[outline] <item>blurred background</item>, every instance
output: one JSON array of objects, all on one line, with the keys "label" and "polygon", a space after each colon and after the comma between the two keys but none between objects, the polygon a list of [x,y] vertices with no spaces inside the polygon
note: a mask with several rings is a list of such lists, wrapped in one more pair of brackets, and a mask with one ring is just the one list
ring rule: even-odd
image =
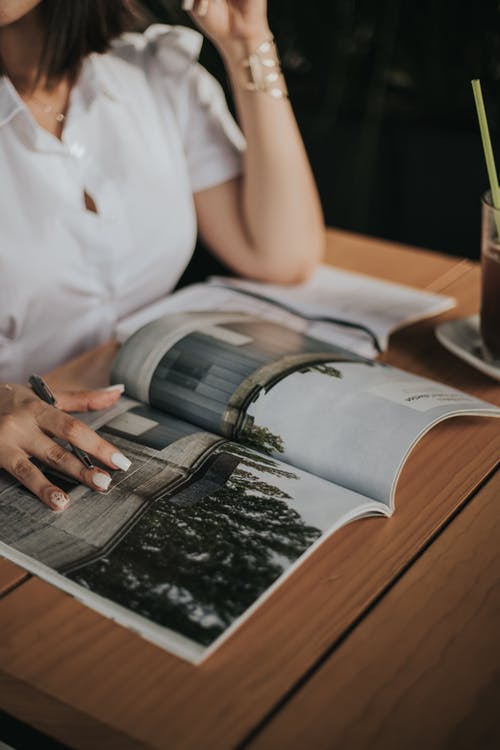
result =
[{"label": "blurred background", "polygon": [[[480,197],[488,185],[470,81],[473,76],[481,79],[494,148],[500,160],[498,129],[500,97],[500,3],[496,0],[462,0],[422,0],[418,3],[393,0],[269,0],[270,24],[278,44],[292,102],[319,188],[328,225],[472,258],[479,258]],[[192,25],[188,16],[180,10],[180,0],[141,0],[150,21]],[[231,100],[224,69],[214,48],[205,41],[200,61],[219,79]]]}]

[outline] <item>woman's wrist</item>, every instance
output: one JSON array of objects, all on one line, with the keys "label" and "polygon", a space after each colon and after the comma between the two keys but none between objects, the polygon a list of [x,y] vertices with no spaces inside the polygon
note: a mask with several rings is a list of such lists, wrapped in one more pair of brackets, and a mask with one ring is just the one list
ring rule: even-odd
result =
[{"label": "woman's wrist", "polygon": [[226,65],[236,65],[253,53],[262,43],[273,39],[273,35],[268,25],[266,25],[243,36],[231,36],[224,40],[219,42],[215,42],[217,48]]},{"label": "woman's wrist", "polygon": [[272,34],[269,29],[267,31],[254,37],[234,42],[229,53],[222,56],[234,86],[243,91],[256,93],[263,93],[275,99],[288,99],[288,93],[286,83],[282,72],[279,58]]}]

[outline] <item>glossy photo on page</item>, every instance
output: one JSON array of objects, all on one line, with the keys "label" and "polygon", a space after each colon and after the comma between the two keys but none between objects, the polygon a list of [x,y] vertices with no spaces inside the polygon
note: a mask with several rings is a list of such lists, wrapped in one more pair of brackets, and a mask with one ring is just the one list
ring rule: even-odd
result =
[{"label": "glossy photo on page", "polygon": [[133,460],[129,473],[115,473],[110,490],[103,495],[58,476],[57,481],[70,494],[71,504],[62,514],[52,512],[6,474],[0,474],[0,552],[79,598],[94,609],[113,618],[178,655],[195,662],[207,655],[207,648],[218,644],[319,539],[362,512],[383,512],[379,504],[253,450],[216,436],[137,402],[123,398],[112,419],[98,431]]},{"label": "glossy photo on page", "polygon": [[493,405],[453,388],[361,356],[275,322],[237,313],[182,312],[165,316],[148,324],[129,339],[119,352],[114,369],[114,381],[126,383],[127,391],[139,399],[217,434],[222,435],[393,507],[396,482],[405,460],[415,442],[438,421],[463,414],[498,415],[500,411]]}]

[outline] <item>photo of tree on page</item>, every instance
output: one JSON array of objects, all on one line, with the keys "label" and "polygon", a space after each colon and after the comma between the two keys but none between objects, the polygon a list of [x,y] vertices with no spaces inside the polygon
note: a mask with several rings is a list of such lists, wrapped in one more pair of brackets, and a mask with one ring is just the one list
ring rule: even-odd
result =
[{"label": "photo of tree on page", "polygon": [[293,500],[299,475],[286,469],[271,459],[262,459],[246,448],[228,445],[216,449],[205,462],[193,481],[177,492],[160,497],[137,520],[132,529],[108,552],[94,562],[73,569],[68,574],[71,579],[95,592],[120,604],[203,645],[208,645],[253,603],[321,534],[321,529],[307,523],[296,508]]},{"label": "photo of tree on page", "polygon": [[[6,474],[0,476],[0,541],[35,563],[34,572],[56,577],[60,586],[91,604],[102,611],[125,611],[124,621],[132,625],[134,616],[140,618],[136,626],[154,636],[161,627],[163,643],[180,655],[195,660],[254,606],[286,572],[323,536],[362,512],[386,512],[377,503],[242,446],[204,431],[140,403],[125,399],[98,431],[133,459],[128,474],[116,474],[110,491],[99,495],[69,479],[64,486],[73,501],[65,514],[53,514]],[[11,513],[14,498],[16,513]]]}]

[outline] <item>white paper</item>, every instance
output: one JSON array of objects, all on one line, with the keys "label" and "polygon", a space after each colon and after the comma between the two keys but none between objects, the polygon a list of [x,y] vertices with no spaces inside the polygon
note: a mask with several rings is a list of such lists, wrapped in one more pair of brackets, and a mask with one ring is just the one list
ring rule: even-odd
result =
[{"label": "white paper", "polygon": [[212,277],[208,283],[226,286],[258,294],[292,308],[299,314],[315,317],[334,317],[366,326],[376,335],[383,350],[387,347],[387,340],[390,333],[405,325],[450,309],[456,305],[455,299],[441,295],[373,278],[366,275],[346,271],[322,265],[314,273],[309,281],[303,284],[286,286],[219,277]]},{"label": "white paper", "polygon": [[[347,349],[363,356],[374,359],[378,353],[370,336],[365,332],[329,322],[307,320],[300,316],[335,318],[367,327],[377,339],[382,350],[386,350],[390,333],[403,326],[429,316],[438,314],[456,305],[455,299],[321,265],[307,283],[298,285],[283,286],[233,279],[214,277],[206,283],[189,286],[135,313],[119,322],[117,329],[118,342],[123,342],[145,324],[165,314],[188,311],[243,312],[282,324],[324,341]],[[239,293],[242,291],[266,297],[269,301]],[[279,306],[292,307],[296,314]]]}]

